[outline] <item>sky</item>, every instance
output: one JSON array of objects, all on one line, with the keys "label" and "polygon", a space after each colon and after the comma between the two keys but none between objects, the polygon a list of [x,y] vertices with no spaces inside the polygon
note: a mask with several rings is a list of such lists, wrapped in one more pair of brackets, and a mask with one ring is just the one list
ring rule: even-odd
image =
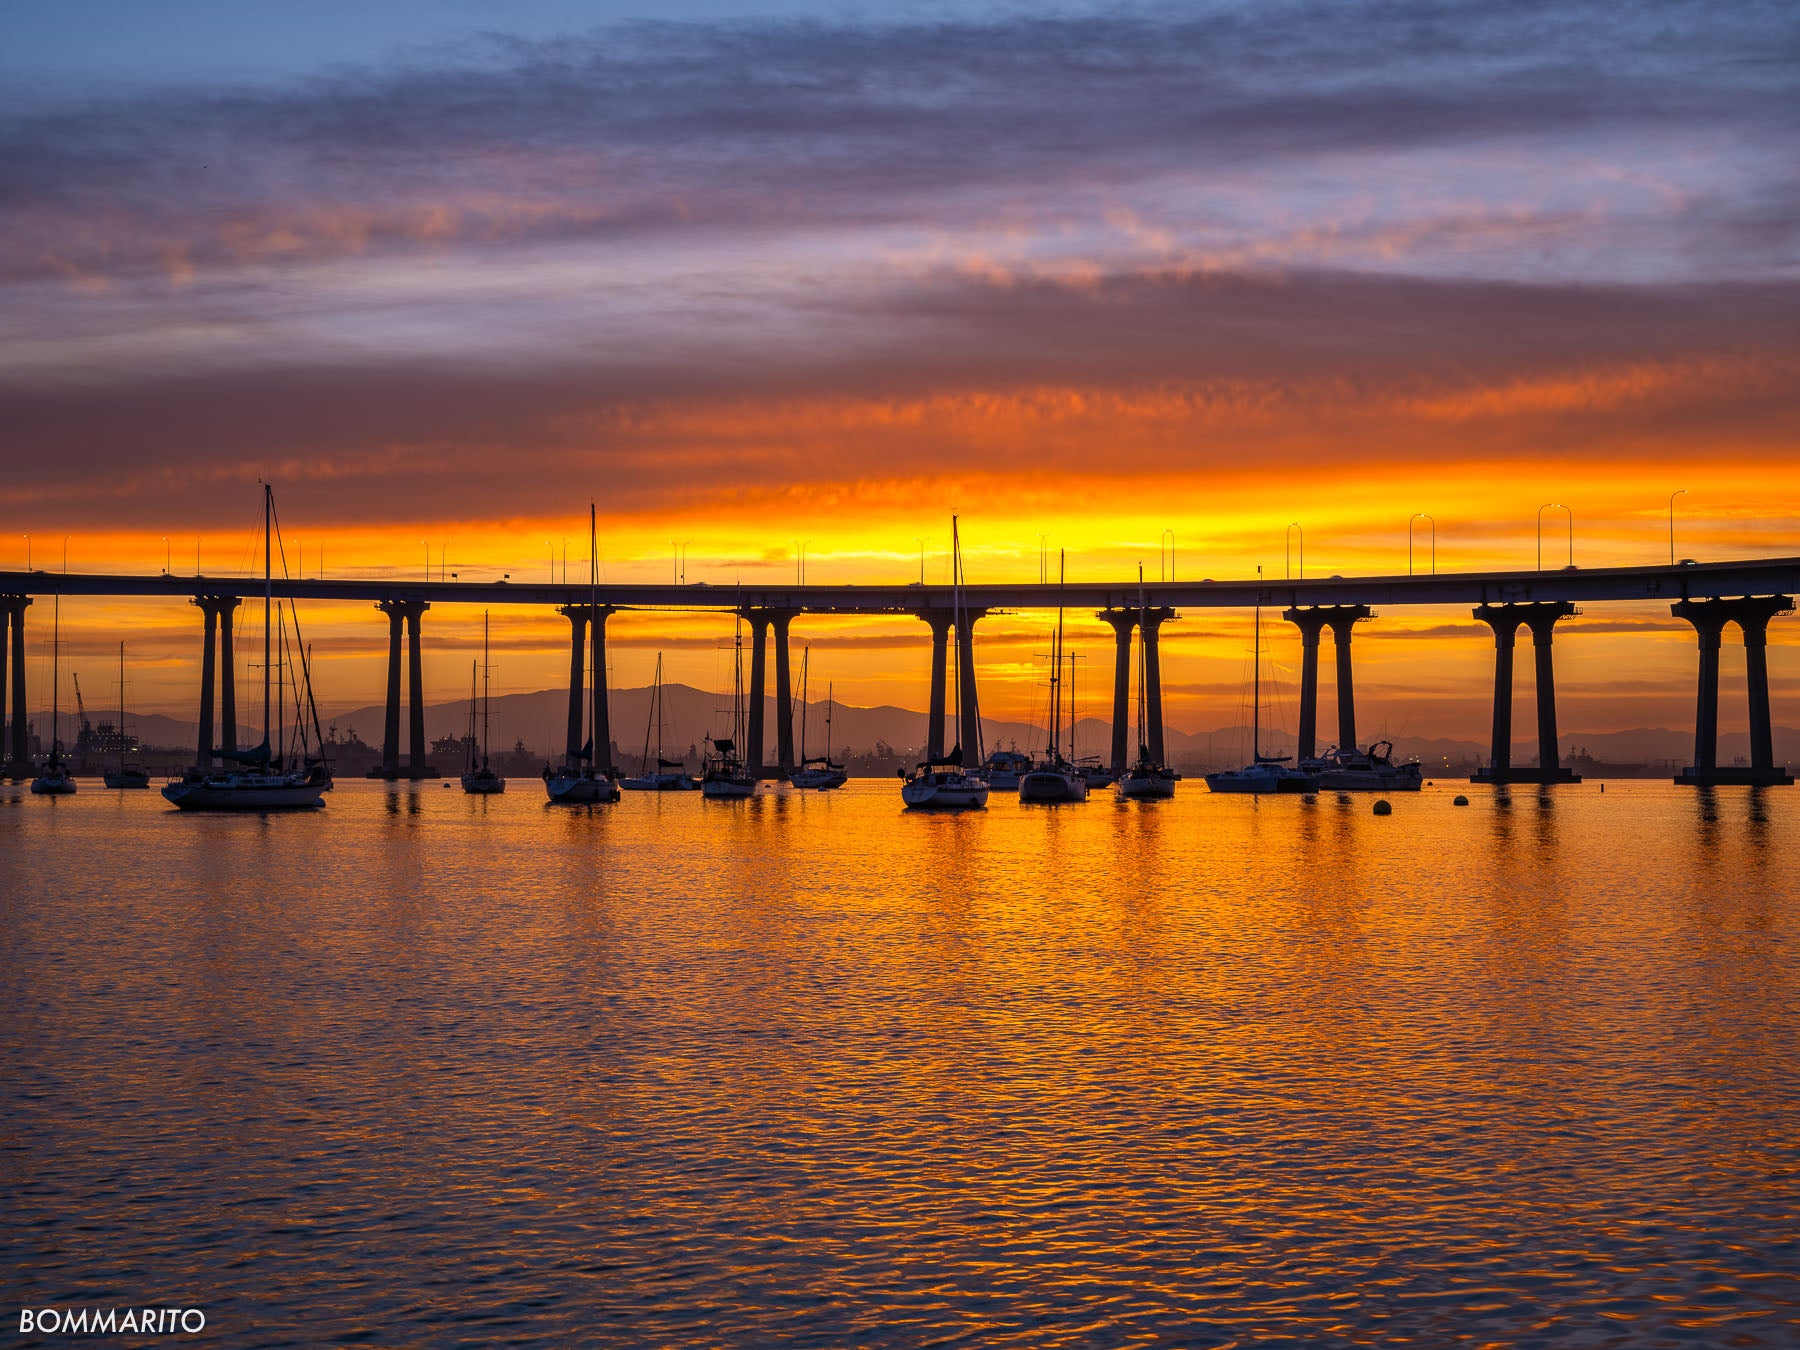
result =
[{"label": "sky", "polygon": [[[1199,5],[321,4],[298,8],[171,2],[14,7],[0,61],[0,565],[102,570],[249,570],[261,478],[271,479],[307,574],[398,575],[546,575],[565,540],[582,576],[587,502],[597,501],[608,578],[686,577],[715,583],[793,575],[803,548],[809,581],[903,581],[944,576],[950,513],[961,514],[972,580],[1036,577],[1045,547],[1085,581],[1168,569],[1183,575],[1313,574],[1405,571],[1411,522],[1416,565],[1453,569],[1535,565],[1540,513],[1556,566],[1667,561],[1671,492],[1680,557],[1800,555],[1800,13],[1790,4],[1203,4]],[[1483,737],[1492,640],[1461,610],[1390,613],[1358,630],[1358,702],[1366,728]],[[1663,611],[1610,606],[1569,622],[1557,641],[1564,727],[1598,731],[1689,722],[1694,640]],[[191,716],[200,623],[190,608],[87,601],[65,607],[64,645],[76,670],[128,641],[136,705]],[[842,701],[922,706],[929,649],[923,624],[798,624]],[[1170,722],[1201,731],[1237,716],[1249,617],[1204,613],[1164,630]],[[631,616],[614,621],[615,682],[641,685],[662,649],[672,678],[716,687],[728,622]],[[379,697],[386,630],[372,610],[328,606],[313,617],[326,705],[351,708]],[[1020,613],[981,630],[985,711],[1026,713],[1050,616]],[[496,613],[501,688],[556,683],[560,620]],[[443,611],[427,619],[427,682],[455,696],[481,616]],[[1800,692],[1800,639],[1773,629],[1777,721]],[[1074,640],[1103,662],[1108,632],[1088,618]],[[32,656],[33,708],[47,701],[49,672]],[[1298,664],[1293,632],[1276,635],[1273,662]]]}]

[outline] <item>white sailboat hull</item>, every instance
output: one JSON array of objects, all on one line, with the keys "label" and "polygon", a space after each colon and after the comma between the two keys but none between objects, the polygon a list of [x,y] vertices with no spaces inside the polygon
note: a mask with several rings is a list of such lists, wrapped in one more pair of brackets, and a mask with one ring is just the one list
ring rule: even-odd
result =
[{"label": "white sailboat hull", "polygon": [[460,780],[463,792],[473,795],[489,795],[505,793],[505,778],[490,770],[478,770],[462,775]]},{"label": "white sailboat hull", "polygon": [[934,782],[926,778],[909,780],[902,785],[902,801],[908,808],[930,810],[955,810],[982,809],[986,807],[990,789],[984,780],[964,778],[948,782]]},{"label": "white sailboat hull", "polygon": [[1119,778],[1115,786],[1116,797],[1120,800],[1159,800],[1173,798],[1176,780],[1171,773],[1151,771],[1144,772],[1130,771]]},{"label": "white sailboat hull", "polygon": [[184,779],[172,781],[163,787],[162,796],[181,810],[240,811],[263,811],[312,809],[323,805],[323,793],[331,787],[329,779],[322,782],[302,774],[225,774],[196,780]]},{"label": "white sailboat hull", "polygon": [[793,772],[789,778],[790,784],[796,788],[805,789],[828,790],[843,786],[847,780],[847,774],[840,770],[804,769]]},{"label": "white sailboat hull", "polygon": [[1019,780],[1018,793],[1020,801],[1040,803],[1085,802],[1089,794],[1087,782],[1081,773],[1072,771],[1034,770],[1023,775]]},{"label": "white sailboat hull", "polygon": [[702,797],[709,800],[725,800],[749,798],[756,793],[756,780],[746,777],[706,778],[701,785]]},{"label": "white sailboat hull", "polygon": [[617,802],[620,797],[619,785],[613,779],[587,774],[555,773],[545,779],[548,799],[552,804],[592,804]]},{"label": "white sailboat hull", "polygon": [[72,776],[60,769],[46,769],[31,781],[30,792],[36,795],[72,795],[78,790]]}]

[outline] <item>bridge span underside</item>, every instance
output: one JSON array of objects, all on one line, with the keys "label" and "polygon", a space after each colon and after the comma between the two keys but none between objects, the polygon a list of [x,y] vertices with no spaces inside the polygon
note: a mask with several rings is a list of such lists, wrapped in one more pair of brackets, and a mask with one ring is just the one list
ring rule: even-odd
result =
[{"label": "bridge span underside", "polygon": [[[949,586],[826,585],[582,584],[344,579],[277,580],[272,587],[277,598],[371,602],[390,619],[390,653],[381,778],[426,776],[421,677],[421,622],[432,605],[553,606],[572,622],[569,755],[582,753],[583,676],[604,682],[604,620],[620,610],[737,612],[751,625],[752,659],[747,761],[767,776],[782,777],[795,768],[789,626],[802,614],[908,615],[927,624],[932,648],[926,749],[935,756],[946,752],[949,636],[955,630],[960,745],[975,745],[979,729],[973,630],[981,616],[1003,610],[1088,606],[1116,632],[1111,769],[1127,768],[1132,646],[1141,649],[1144,733],[1138,752],[1165,763],[1159,630],[1181,610],[1278,606],[1301,631],[1303,650],[1299,754],[1315,754],[1319,642],[1330,627],[1335,649],[1339,746],[1357,745],[1350,638],[1354,625],[1375,619],[1374,606],[1467,606],[1494,630],[1496,650],[1493,731],[1489,763],[1475,778],[1496,783],[1574,781],[1558,758],[1551,632],[1581,604],[1660,601],[1695,627],[1698,649],[1694,763],[1674,780],[1686,784],[1791,784],[1794,778],[1774,762],[1766,651],[1768,621],[1794,610],[1790,595],[1800,588],[1800,557],[1689,565],[1314,579],[964,585],[958,598]],[[32,772],[24,711],[25,615],[35,596],[164,598],[194,602],[204,618],[199,763],[231,752],[236,723],[229,620],[239,601],[264,591],[261,577],[54,573],[0,572],[0,713],[6,713],[5,771],[15,779]],[[1737,625],[1746,649],[1751,749],[1750,766],[1717,764],[1719,657],[1725,627]],[[1532,631],[1536,658],[1539,753],[1537,766],[1514,766],[1510,750],[1513,651],[1519,627]],[[767,645],[772,633],[775,649],[776,755],[767,762],[764,721]],[[409,763],[400,765],[401,635],[408,639]],[[606,764],[610,738],[604,720],[593,729],[595,763]],[[592,645],[596,670],[586,676],[583,647]],[[215,683],[224,706],[214,720]]]}]

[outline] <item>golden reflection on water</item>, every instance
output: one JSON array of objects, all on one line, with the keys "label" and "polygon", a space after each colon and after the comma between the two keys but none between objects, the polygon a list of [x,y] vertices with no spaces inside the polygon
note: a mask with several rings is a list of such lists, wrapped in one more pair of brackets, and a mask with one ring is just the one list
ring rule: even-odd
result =
[{"label": "golden reflection on water", "polygon": [[725,803],[645,793],[604,808],[553,808],[524,780],[501,798],[347,783],[309,817],[189,819],[125,793],[32,803],[0,794],[0,838],[13,865],[1,911],[8,1110],[19,1146],[0,1155],[16,1221],[5,1240],[30,1298],[70,1304],[97,1290],[190,1287],[216,1325],[296,1337],[583,1339],[602,1326],[635,1343],[1084,1343],[1160,1337],[1186,1343],[1492,1343],[1701,1333],[1780,1345],[1796,1334],[1794,1173],[1798,796],[1637,783],[1496,792],[1433,788],[1374,818],[1364,798],[1214,799],[1189,782],[1174,802],[907,815],[891,782]]}]

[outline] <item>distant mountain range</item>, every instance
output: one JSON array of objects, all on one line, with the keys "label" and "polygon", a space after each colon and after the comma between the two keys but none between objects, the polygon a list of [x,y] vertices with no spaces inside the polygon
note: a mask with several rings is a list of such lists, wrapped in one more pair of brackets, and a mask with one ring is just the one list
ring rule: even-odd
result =
[{"label": "distant mountain range", "polygon": [[[545,690],[493,698],[491,744],[497,752],[522,741],[533,756],[558,756],[565,738],[567,691]],[[1565,760],[1582,753],[1604,765],[1681,765],[1691,758],[1692,732],[1662,728],[1639,728],[1605,733],[1573,731],[1560,738]],[[831,711],[830,750],[868,753],[881,743],[904,754],[921,750],[927,729],[924,712],[891,706],[867,708],[838,704]],[[670,756],[678,756],[708,733],[727,734],[730,709],[719,694],[682,684],[664,685],[663,745]],[[1206,732],[1166,731],[1167,749],[1176,766],[1190,770],[1240,763],[1250,754],[1247,728],[1225,726]],[[1486,760],[1486,740],[1396,736],[1396,751],[1446,773]],[[612,735],[623,757],[636,758],[644,746],[652,692],[647,688],[614,690],[610,699]],[[195,744],[195,723],[148,713],[130,718],[131,729],[148,745],[179,747]],[[1027,751],[1043,744],[1045,731],[1030,724],[983,718],[983,732],[988,748],[1016,745]],[[426,706],[427,738],[458,737],[469,729],[468,699]],[[384,723],[383,707],[371,704],[329,718],[342,735],[352,728],[367,742],[379,745]],[[1078,751],[1105,756],[1110,747],[1110,722],[1086,717],[1075,728]],[[825,703],[807,704],[807,752],[826,750]],[[1800,730],[1779,726],[1774,733],[1777,762],[1800,761]],[[1720,735],[1721,763],[1749,756],[1748,735],[1727,733]],[[766,700],[766,752],[771,761],[776,753],[775,700]],[[1513,748],[1516,764],[1535,762],[1536,740],[1519,740]],[[1268,736],[1264,752],[1291,751],[1292,741]],[[253,744],[261,733],[246,725],[239,729],[240,744]],[[63,714],[63,740],[73,743],[74,716]],[[47,708],[33,718],[41,733],[49,728]],[[800,713],[796,708],[796,749],[800,739]]]}]

